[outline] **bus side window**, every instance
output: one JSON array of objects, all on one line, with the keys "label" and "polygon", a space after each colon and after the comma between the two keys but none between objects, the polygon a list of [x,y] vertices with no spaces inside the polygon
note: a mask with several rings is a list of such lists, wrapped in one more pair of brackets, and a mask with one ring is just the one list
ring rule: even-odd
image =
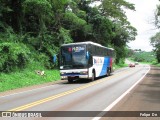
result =
[{"label": "bus side window", "polygon": [[106,53],[105,48],[103,48],[103,56],[107,56],[104,54]]},{"label": "bus side window", "polygon": [[92,45],[93,56],[94,54],[95,56],[96,49],[95,51],[96,48]]},{"label": "bus side window", "polygon": [[94,57],[96,54],[97,49],[96,48],[95,46],[92,46],[93,52]]},{"label": "bus side window", "polygon": [[100,56],[103,56],[103,48],[99,48]]},{"label": "bus side window", "polygon": [[103,56],[103,52],[104,52],[102,47],[101,49],[100,47],[100,55]]},{"label": "bus side window", "polygon": [[91,44],[89,46],[89,50],[92,55],[93,55],[94,51],[93,52],[93,48]]},{"label": "bus side window", "polygon": [[93,64],[93,58],[91,54],[89,57],[88,64],[90,68]]},{"label": "bus side window", "polygon": [[99,52],[99,47],[97,45],[96,50],[96,55],[100,55],[98,54]]},{"label": "bus side window", "polygon": [[92,54],[91,47],[90,49],[90,44],[87,45],[86,53],[88,50],[90,54]]}]

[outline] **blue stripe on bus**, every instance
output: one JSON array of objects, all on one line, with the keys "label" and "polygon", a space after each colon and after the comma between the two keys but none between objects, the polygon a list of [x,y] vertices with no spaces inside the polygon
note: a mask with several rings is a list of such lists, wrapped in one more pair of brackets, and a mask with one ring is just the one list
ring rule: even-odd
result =
[{"label": "blue stripe on bus", "polygon": [[105,57],[104,60],[103,66],[101,72],[99,76],[101,76],[106,75],[107,71],[107,69],[110,65],[110,58],[109,57]]},{"label": "blue stripe on bus", "polygon": [[84,75],[88,75],[86,74],[74,73],[69,73],[65,74],[61,74],[61,76],[77,76]]}]

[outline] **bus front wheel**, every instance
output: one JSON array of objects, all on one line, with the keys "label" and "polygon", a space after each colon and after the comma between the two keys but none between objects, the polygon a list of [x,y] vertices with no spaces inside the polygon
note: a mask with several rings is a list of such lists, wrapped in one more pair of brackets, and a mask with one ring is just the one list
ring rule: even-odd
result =
[{"label": "bus front wheel", "polygon": [[92,72],[92,76],[91,81],[94,81],[95,79],[95,72]]},{"label": "bus front wheel", "polygon": [[68,81],[69,83],[73,83],[73,81],[74,79],[70,77],[68,77]]}]

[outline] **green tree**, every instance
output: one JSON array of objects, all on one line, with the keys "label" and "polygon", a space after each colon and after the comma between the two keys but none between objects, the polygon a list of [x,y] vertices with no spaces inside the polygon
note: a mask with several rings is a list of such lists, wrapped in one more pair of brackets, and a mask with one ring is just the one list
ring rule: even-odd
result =
[{"label": "green tree", "polygon": [[39,25],[39,29],[38,38],[40,38],[39,49],[42,49],[44,39],[44,35],[46,31],[46,19],[47,21],[50,16],[51,9],[52,7],[50,3],[46,0],[26,0],[23,5],[24,5],[25,10],[28,12],[33,12],[33,15],[34,13],[37,17]]},{"label": "green tree", "polygon": [[[135,40],[135,36],[137,35],[137,29],[130,25],[130,21],[129,23],[125,14],[125,9],[135,10],[135,9],[134,5],[130,3],[123,0],[101,0],[101,4],[98,6],[98,10],[100,11],[101,16],[106,17],[112,21],[112,25],[110,24],[112,27],[112,32],[108,33],[113,36],[109,37],[111,38],[111,42],[110,40],[111,46],[112,46],[116,49],[117,55],[116,62],[119,63],[122,58],[123,61],[127,54],[126,46],[127,42],[132,41],[130,40]],[[96,1],[98,0],[93,0]]]},{"label": "green tree", "polygon": [[[102,3],[100,4],[99,9],[101,10],[101,14],[103,14],[105,16],[109,17],[113,19],[114,17],[114,20],[117,20],[125,22],[127,21],[127,18],[125,14],[125,10],[124,9],[136,10],[135,9],[134,4],[132,4],[124,0],[101,0]],[[99,0],[95,0],[93,1],[97,1]]]},{"label": "green tree", "polygon": [[[155,46],[155,50],[154,50],[156,54],[157,60],[160,64],[160,32],[159,32],[157,33],[152,37],[151,38],[150,43],[151,43],[154,48]],[[157,5],[157,9],[155,13],[155,25],[159,30],[160,26],[160,5]]]},{"label": "green tree", "polygon": [[19,33],[21,34],[22,32],[22,22],[23,16],[22,3],[25,1],[23,0],[0,0],[1,5],[0,10],[0,14],[1,22],[3,22],[3,25],[6,27],[11,26],[13,28],[14,32]]},{"label": "green tree", "polygon": [[155,26],[158,28],[160,28],[160,5],[157,5],[157,9],[155,13]]},{"label": "green tree", "polygon": [[13,43],[17,43],[17,45],[25,44],[34,54],[32,57],[41,56],[46,63],[47,68],[52,68],[52,56],[57,53],[61,44],[73,42],[93,41],[102,44],[102,45],[115,48],[117,55],[117,63],[123,60],[127,54],[126,43],[130,41],[135,39],[136,34],[136,30],[127,20],[124,9],[135,10],[134,5],[124,0],[101,0],[100,5],[98,6],[92,7],[92,3],[99,0],[0,0],[1,5],[0,10],[0,42],[7,42],[7,44]]},{"label": "green tree", "polygon": [[158,62],[159,64],[160,62],[160,32],[155,35],[156,36],[151,37],[151,39],[150,43],[151,43],[154,48],[155,46],[155,50],[153,51],[155,51]]}]

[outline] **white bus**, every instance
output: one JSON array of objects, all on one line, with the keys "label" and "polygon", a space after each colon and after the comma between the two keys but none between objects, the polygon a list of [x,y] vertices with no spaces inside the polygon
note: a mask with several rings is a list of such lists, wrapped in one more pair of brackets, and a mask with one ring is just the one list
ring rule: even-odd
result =
[{"label": "white bus", "polygon": [[80,78],[91,79],[93,82],[97,76],[98,77],[106,75],[111,75],[109,74],[113,71],[114,55],[115,57],[114,50],[115,49],[105,47],[99,44],[92,42],[78,42],[76,43],[64,44],[61,46],[60,53],[60,74],[62,79],[67,78],[69,82],[73,82],[75,79]]}]

